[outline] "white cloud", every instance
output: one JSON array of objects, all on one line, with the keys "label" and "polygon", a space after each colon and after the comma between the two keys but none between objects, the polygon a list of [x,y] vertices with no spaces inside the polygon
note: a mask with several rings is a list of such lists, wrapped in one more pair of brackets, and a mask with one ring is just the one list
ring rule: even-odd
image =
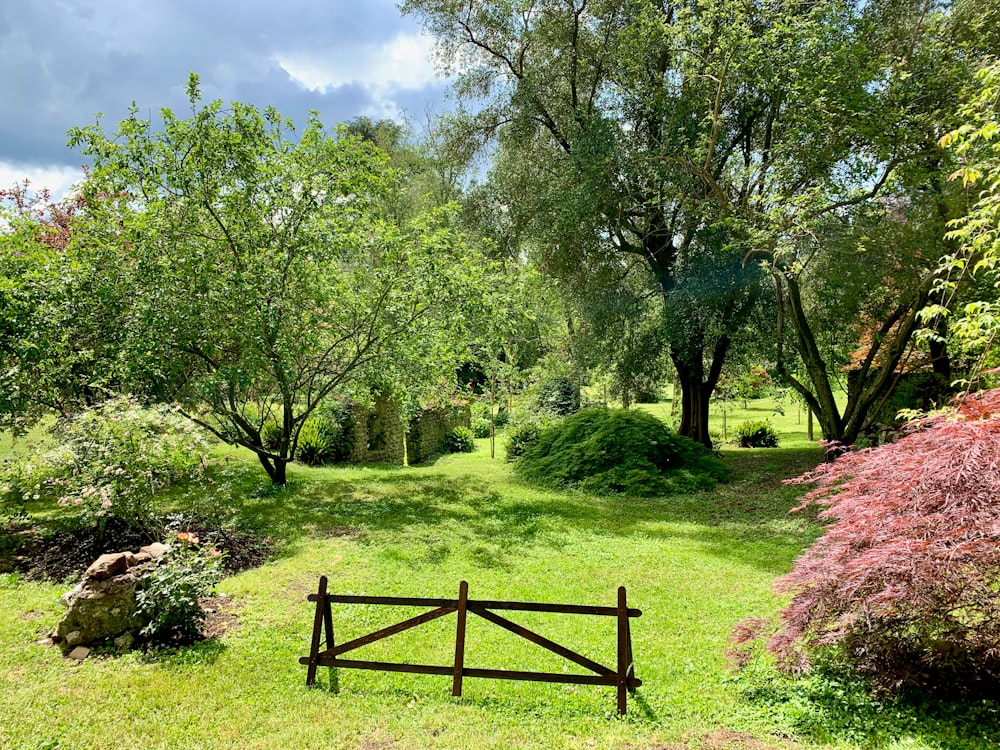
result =
[{"label": "white cloud", "polygon": [[0,160],[0,188],[9,188],[21,183],[26,179],[29,181],[29,190],[33,192],[43,189],[49,190],[53,201],[57,201],[64,197],[73,185],[82,181],[84,176],[83,169],[63,166],[46,166],[18,164]]},{"label": "white cloud", "polygon": [[431,61],[432,41],[423,34],[400,33],[391,41],[376,47],[372,46],[334,49],[322,54],[296,53],[274,55],[274,59],[293,81],[303,88],[320,93],[346,85],[355,84],[382,94],[391,89],[417,90],[436,80],[434,66]]}]

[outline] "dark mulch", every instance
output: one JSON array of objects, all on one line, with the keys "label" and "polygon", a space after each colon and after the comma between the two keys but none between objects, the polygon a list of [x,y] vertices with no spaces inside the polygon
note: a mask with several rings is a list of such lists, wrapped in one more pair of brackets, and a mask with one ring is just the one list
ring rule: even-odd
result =
[{"label": "dark mulch", "polygon": [[[99,555],[110,552],[135,551],[155,540],[148,534],[123,524],[109,523],[99,539],[94,529],[86,528],[56,531],[50,531],[34,526],[0,528],[0,572],[15,572],[30,580],[64,582],[78,577]],[[168,542],[179,530],[195,534],[202,544],[209,544],[224,552],[224,568],[227,575],[260,566],[271,557],[274,551],[271,540],[245,531],[223,528],[213,528],[207,524],[195,521],[184,521],[161,541]]]}]

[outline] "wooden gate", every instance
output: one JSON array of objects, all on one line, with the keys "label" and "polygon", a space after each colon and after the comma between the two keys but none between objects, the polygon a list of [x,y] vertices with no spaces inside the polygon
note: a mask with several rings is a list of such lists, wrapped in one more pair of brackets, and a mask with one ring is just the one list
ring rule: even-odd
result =
[{"label": "wooden gate", "polygon": [[[627,607],[625,587],[618,588],[617,607],[481,600],[468,599],[468,582],[461,581],[458,599],[390,597],[336,595],[327,593],[328,578],[322,576],[317,594],[310,594],[308,600],[316,603],[310,655],[299,659],[300,663],[307,666],[307,685],[313,685],[318,667],[345,668],[443,675],[452,675],[452,695],[461,696],[463,678],[468,677],[615,686],[617,690],[617,709],[620,716],[626,713],[627,695],[643,683],[635,675],[629,619],[641,616],[641,610]],[[593,672],[587,675],[509,670],[469,668],[464,665],[466,620],[470,612]],[[495,610],[510,610],[617,617],[617,666],[612,669],[575,652],[497,614]],[[443,666],[345,659],[340,655],[452,613],[457,613],[454,663],[449,666]],[[335,645],[331,603],[432,607],[427,612],[339,645]]]}]

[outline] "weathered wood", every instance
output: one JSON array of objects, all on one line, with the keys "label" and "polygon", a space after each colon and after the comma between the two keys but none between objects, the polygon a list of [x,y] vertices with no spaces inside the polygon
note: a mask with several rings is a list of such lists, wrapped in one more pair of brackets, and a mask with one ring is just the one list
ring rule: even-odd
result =
[{"label": "weathered wood", "polygon": [[396,634],[454,612],[456,608],[442,607],[395,624],[329,649],[321,654],[321,656],[335,656],[361,647]]},{"label": "weathered wood", "polygon": [[[606,616],[618,616],[617,607],[503,601],[495,600],[480,600],[468,599],[467,609],[479,609],[525,611]],[[458,599],[414,597],[387,597],[329,594],[326,598],[333,603],[439,607],[451,607],[457,609]],[[640,609],[629,608],[628,617],[639,617],[643,614]],[[309,594],[308,601],[316,601],[316,594]]]},{"label": "weathered wood", "polygon": [[457,697],[462,695],[462,680],[464,665],[464,660],[467,608],[468,590],[468,584],[465,580],[460,583],[459,601],[457,612],[456,645],[453,672],[453,683],[452,694]]},{"label": "weathered wood", "polygon": [[[327,578],[323,576],[317,594],[309,594],[308,600],[317,604],[309,657],[300,657],[299,662],[308,666],[307,685],[313,685],[318,666],[440,675],[451,675],[453,696],[461,696],[464,677],[610,686],[617,687],[618,713],[624,716],[627,706],[627,694],[643,684],[636,676],[631,639],[630,618],[642,616],[641,610],[627,607],[625,587],[618,588],[618,606],[608,607],[468,599],[468,582],[461,581],[458,599],[415,597],[382,597],[327,594]],[[467,616],[468,611],[597,674],[587,675],[511,670],[467,668],[464,663]],[[491,610],[533,611],[550,613],[613,616],[617,617],[617,671],[607,667],[495,613]],[[428,665],[339,658],[339,655],[441,617],[457,611],[455,657],[452,666]],[[334,642],[331,603],[351,603],[408,606],[430,606],[432,610],[337,646]],[[319,647],[322,631],[326,634],[326,649],[321,652]]]},{"label": "weathered wood", "polygon": [[325,609],[328,605],[326,600],[327,580],[326,576],[321,576],[316,597],[316,608],[314,618],[314,623],[307,674],[307,686],[312,686],[315,681],[321,634],[321,628]]},{"label": "weathered wood", "polygon": [[618,587],[618,597],[617,650],[618,654],[617,663],[617,708],[618,714],[624,716],[627,710],[628,638],[627,632],[628,622],[626,596],[626,591],[624,587]]},{"label": "weathered wood", "polygon": [[598,663],[505,618],[486,610],[477,609],[472,611],[481,617],[540,646],[603,676],[607,677],[615,675],[614,671]]}]

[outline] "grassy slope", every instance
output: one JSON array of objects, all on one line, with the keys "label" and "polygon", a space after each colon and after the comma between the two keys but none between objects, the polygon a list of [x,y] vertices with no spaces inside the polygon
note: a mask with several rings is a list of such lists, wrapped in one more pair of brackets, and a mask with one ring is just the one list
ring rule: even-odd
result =
[{"label": "grassy slope", "polygon": [[[478,452],[408,469],[353,468],[293,469],[291,486],[282,492],[250,492],[239,513],[284,540],[284,555],[266,567],[225,580],[219,589],[237,597],[241,624],[219,640],[151,656],[93,657],[77,666],[36,641],[59,621],[61,588],[0,578],[0,683],[13,688],[0,690],[0,747],[288,748],[655,747],[686,741],[692,749],[721,730],[752,735],[760,740],[709,747],[790,747],[832,740],[838,745],[867,747],[873,736],[885,747],[956,747],[905,715],[868,734],[855,727],[833,735],[822,726],[825,716],[808,706],[778,710],[776,701],[752,701],[726,670],[723,655],[731,627],[743,617],[769,613],[777,607],[770,585],[818,531],[807,519],[787,515],[797,492],[777,481],[815,463],[817,450],[733,451],[726,456],[734,471],[732,482],[711,493],[653,501],[626,501],[536,490],[516,482],[505,463],[489,460],[484,440]],[[460,579],[469,580],[471,597],[613,604],[617,585],[628,586],[630,604],[644,610],[633,628],[638,674],[644,682],[624,721],[614,718],[614,692],[607,688],[467,680],[463,698],[451,699],[448,678],[341,670],[333,680],[321,669],[321,689],[308,691],[297,658],[307,652],[312,610],[305,599],[322,573],[330,576],[332,590],[342,593],[454,596]],[[472,616],[465,665],[561,671],[564,662]],[[514,613],[512,618],[611,666],[615,660],[612,619]],[[452,658],[454,619],[444,618],[358,652],[370,658],[448,664]],[[340,642],[411,614],[411,610],[355,606],[334,609]],[[810,727],[792,746],[779,738]],[[956,730],[946,721],[940,736],[951,738]],[[262,473],[246,461],[255,482]]]}]

